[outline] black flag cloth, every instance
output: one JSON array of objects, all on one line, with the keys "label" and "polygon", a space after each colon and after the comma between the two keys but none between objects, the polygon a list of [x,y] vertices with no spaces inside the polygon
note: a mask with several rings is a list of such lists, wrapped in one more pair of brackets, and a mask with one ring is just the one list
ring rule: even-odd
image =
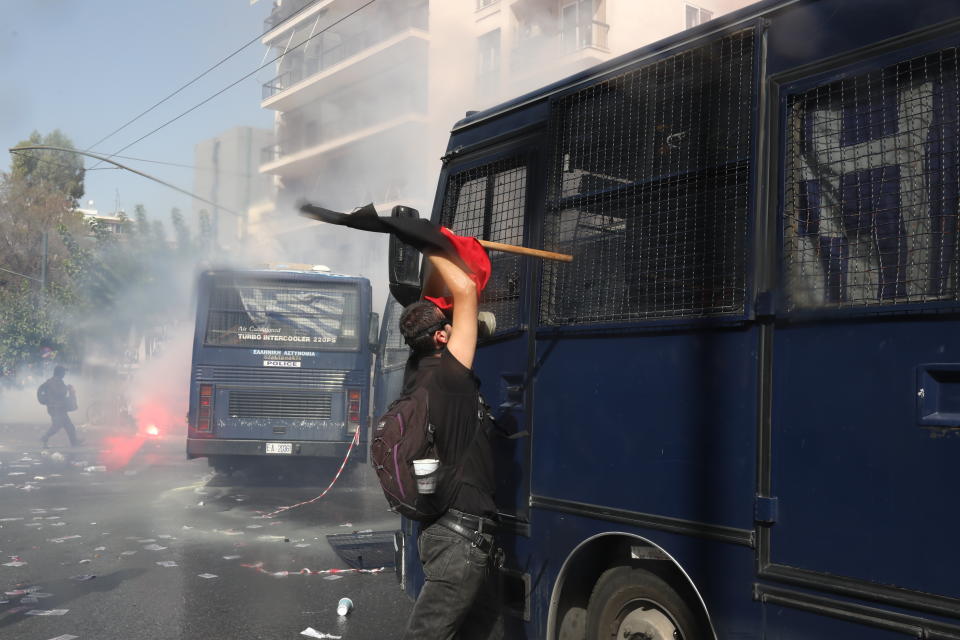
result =
[{"label": "black flag cloth", "polygon": [[305,202],[301,202],[299,209],[303,215],[325,222],[367,231],[392,234],[422,252],[433,249],[452,255],[457,255],[455,248],[447,236],[442,233],[440,227],[425,219],[394,217],[382,217],[378,215],[373,204],[368,204],[348,214],[333,211]]},{"label": "black flag cloth", "polygon": [[[300,206],[301,212],[306,216],[328,223],[346,226],[360,230],[392,234],[421,252],[436,250],[461,261],[471,279],[476,283],[478,295],[483,291],[491,276],[491,265],[488,254],[476,238],[456,235],[448,229],[424,219],[397,217],[380,217],[371,203],[349,214],[339,213],[304,202]],[[452,297],[446,296],[437,297],[425,296],[445,311],[453,307]]]}]

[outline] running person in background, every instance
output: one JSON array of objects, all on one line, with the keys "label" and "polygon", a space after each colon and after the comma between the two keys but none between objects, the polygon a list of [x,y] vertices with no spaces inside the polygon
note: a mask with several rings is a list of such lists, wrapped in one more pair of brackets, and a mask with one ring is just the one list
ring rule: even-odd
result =
[{"label": "running person in background", "polygon": [[53,376],[46,381],[38,388],[37,395],[39,401],[46,406],[51,419],[51,425],[49,429],[42,437],[43,448],[47,448],[49,438],[62,429],[66,431],[70,441],[71,446],[77,446],[83,443],[78,439],[75,428],[67,412],[76,409],[76,395],[72,386],[65,384],[64,379],[67,370],[59,364],[54,370]]},{"label": "running person in background", "polygon": [[493,495],[495,486],[492,454],[486,431],[478,427],[479,383],[472,371],[478,333],[478,292],[476,284],[458,264],[443,254],[428,253],[426,257],[434,271],[424,294],[442,296],[444,286],[453,297],[452,324],[438,306],[425,299],[407,306],[399,319],[401,333],[413,350],[404,379],[404,392],[422,384],[428,388],[430,423],[436,426],[438,456],[442,466],[462,465],[462,484],[446,512],[432,523],[424,523],[417,543],[425,576],[425,582],[409,619],[404,639],[421,640],[460,638],[502,638],[503,630],[496,587],[496,570],[492,557],[496,512]]}]

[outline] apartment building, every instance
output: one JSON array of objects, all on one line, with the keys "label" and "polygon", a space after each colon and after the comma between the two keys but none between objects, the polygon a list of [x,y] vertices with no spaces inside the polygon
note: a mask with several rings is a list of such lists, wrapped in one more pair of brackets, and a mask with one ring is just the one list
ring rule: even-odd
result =
[{"label": "apartment building", "polygon": [[262,107],[275,111],[275,139],[262,152],[260,171],[275,177],[278,189],[276,216],[260,229],[277,240],[281,252],[288,260],[325,262],[336,269],[382,279],[386,240],[366,239],[295,217],[295,201],[302,197],[343,211],[371,201],[384,214],[397,202],[414,206],[428,216],[449,127],[469,110],[486,107],[751,3],[747,0],[417,0],[284,0],[274,3],[262,41],[278,59],[276,75],[262,86]]},{"label": "apartment building", "polygon": [[273,141],[273,131],[246,126],[238,126],[197,144],[194,149],[194,193],[210,202],[193,201],[194,220],[202,210],[210,215],[218,244],[225,248],[235,248],[246,240],[249,224],[257,225],[262,217],[273,211],[274,205],[273,179],[260,171],[261,149]]}]

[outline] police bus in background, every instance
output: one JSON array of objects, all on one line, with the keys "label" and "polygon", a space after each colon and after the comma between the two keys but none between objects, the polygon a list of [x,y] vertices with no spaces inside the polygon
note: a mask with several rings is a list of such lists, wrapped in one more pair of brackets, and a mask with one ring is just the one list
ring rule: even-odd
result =
[{"label": "police bus in background", "polygon": [[[474,368],[503,429],[530,432],[530,438],[495,438],[504,601],[514,637],[562,639],[960,638],[960,510],[954,508],[960,477],[960,228],[960,1],[782,0],[754,4],[499,106],[469,116],[453,126],[431,219],[461,235],[573,254],[571,265],[492,252],[493,275],[480,308],[496,314],[496,333],[479,344]],[[406,587],[418,590],[415,524],[404,522]]]},{"label": "police bus in background", "polygon": [[377,336],[377,314],[371,312],[371,284],[364,278],[333,274],[323,266],[279,265],[273,268],[256,270],[211,270],[200,274],[189,400],[187,458],[207,457],[212,468],[225,471],[264,457],[343,460],[351,442],[355,442],[350,460],[365,461],[370,395],[370,373]]}]

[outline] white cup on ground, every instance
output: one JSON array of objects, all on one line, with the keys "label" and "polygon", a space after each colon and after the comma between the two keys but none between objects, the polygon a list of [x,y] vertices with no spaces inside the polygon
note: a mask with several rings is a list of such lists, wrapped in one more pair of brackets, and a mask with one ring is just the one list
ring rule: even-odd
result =
[{"label": "white cup on ground", "polygon": [[439,459],[419,459],[413,461],[415,475],[417,476],[418,490],[420,494],[434,494],[436,487],[436,475],[430,475],[435,473],[439,466]]},{"label": "white cup on ground", "polygon": [[353,603],[350,598],[344,597],[339,600],[337,608],[337,612],[339,616],[346,616],[352,611],[353,607]]}]

